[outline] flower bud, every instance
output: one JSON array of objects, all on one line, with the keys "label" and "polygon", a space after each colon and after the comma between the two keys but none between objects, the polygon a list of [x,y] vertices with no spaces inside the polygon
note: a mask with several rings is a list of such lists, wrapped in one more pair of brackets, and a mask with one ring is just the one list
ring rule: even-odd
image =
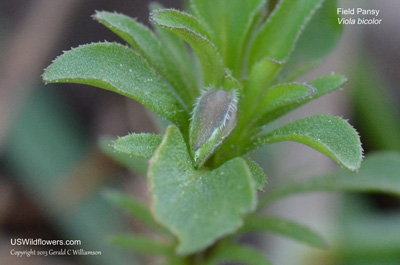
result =
[{"label": "flower bud", "polygon": [[192,154],[194,159],[195,166],[200,167],[220,146],[233,130],[236,124],[237,112],[237,97],[235,91],[228,92],[223,90],[209,90],[202,94],[199,98],[193,111],[190,125],[189,136]]}]

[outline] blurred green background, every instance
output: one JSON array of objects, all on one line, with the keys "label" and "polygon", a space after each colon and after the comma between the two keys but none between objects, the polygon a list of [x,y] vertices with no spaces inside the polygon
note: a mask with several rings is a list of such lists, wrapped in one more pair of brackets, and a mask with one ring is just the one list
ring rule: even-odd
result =
[{"label": "blurred green background", "polygon": [[[40,76],[44,68],[59,54],[81,44],[100,41],[121,41],[107,29],[90,18],[95,10],[118,11],[147,23],[149,0],[84,0],[0,0],[0,241],[0,264],[141,264],[146,264],[150,261],[108,244],[107,237],[115,233],[148,233],[143,227],[129,219],[105,200],[103,193],[107,188],[117,188],[148,203],[149,198],[144,179],[119,166],[101,152],[97,144],[102,136],[122,136],[130,132],[156,132],[158,127],[151,123],[147,112],[137,103],[106,91],[91,87],[71,84],[43,85]],[[322,65],[302,79],[306,80],[333,71],[346,75],[349,81],[345,89],[315,102],[286,118],[295,119],[319,112],[347,117],[360,133],[366,155],[374,151],[390,150],[400,152],[400,16],[400,0],[380,0],[374,1],[352,0],[338,2],[341,7],[378,8],[383,21],[382,25],[347,25],[338,46]],[[347,195],[338,196],[310,197],[277,205],[271,212],[289,216],[311,226],[326,237],[331,246],[330,251],[316,251],[269,235],[255,236],[243,239],[263,249],[274,264],[286,265],[297,264],[372,264],[377,265],[400,264],[400,199],[382,195]],[[263,162],[272,186],[289,177],[304,177],[328,171],[336,167],[328,159],[304,147],[288,144],[264,150],[258,153],[259,162]],[[83,243],[74,249],[101,250],[102,256],[63,256],[18,258],[9,254],[10,250],[41,249],[48,250],[48,247],[26,246],[11,246],[10,238],[79,239]],[[180,8],[183,1],[160,1],[164,6]]]}]

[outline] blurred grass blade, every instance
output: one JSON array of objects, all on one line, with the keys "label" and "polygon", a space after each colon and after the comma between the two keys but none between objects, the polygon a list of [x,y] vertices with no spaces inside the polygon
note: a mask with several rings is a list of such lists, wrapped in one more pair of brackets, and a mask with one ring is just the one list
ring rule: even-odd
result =
[{"label": "blurred grass blade", "polygon": [[145,177],[147,173],[148,161],[147,159],[132,157],[126,154],[122,153],[116,152],[114,148],[111,147],[114,141],[110,139],[112,138],[107,137],[103,137],[99,139],[98,145],[99,147],[102,152],[113,160],[117,163],[127,168],[133,172],[141,176]]},{"label": "blurred grass blade", "polygon": [[151,229],[155,231],[163,234],[168,236],[172,236],[168,230],[156,223],[147,206],[140,203],[133,198],[125,195],[120,192],[110,190],[105,193],[105,197],[113,204],[117,206],[137,220]]},{"label": "blurred grass blade", "polygon": [[190,258],[182,257],[181,257],[174,255],[175,256],[171,256],[167,263],[164,264],[167,265],[186,265],[190,264],[189,262]]},{"label": "blurred grass blade", "polygon": [[222,0],[218,1],[212,0],[191,0],[192,7],[195,13],[208,27],[210,29],[211,39],[216,45],[224,61],[224,66],[234,71],[242,64],[241,56],[244,52],[246,38],[249,34],[249,31],[258,13],[265,5],[266,0]]},{"label": "blurred grass blade", "polygon": [[89,255],[79,257],[82,263],[105,265],[113,264],[118,265],[130,264],[135,265],[140,264],[136,258],[110,246],[103,238],[126,228],[126,224],[111,206],[104,203],[104,198],[99,195],[98,190],[103,188],[105,184],[104,180],[109,178],[111,167],[92,147],[88,131],[78,118],[66,104],[65,96],[52,86],[41,86],[36,87],[14,119],[10,132],[5,142],[4,150],[1,161],[3,166],[13,177],[23,191],[28,201],[36,205],[47,222],[51,223],[60,237],[81,240],[83,248],[91,250],[101,251],[102,255],[94,256]]},{"label": "blurred grass blade", "polygon": [[222,80],[224,72],[222,64],[222,60],[214,44],[210,41],[208,32],[201,23],[194,17],[189,14],[171,9],[161,9],[163,10],[158,10],[152,13],[150,18],[152,22],[170,31],[184,39],[191,46],[198,57],[202,67],[204,82],[204,87],[212,84],[219,86]]},{"label": "blurred grass blade", "polygon": [[125,248],[141,254],[147,254],[165,256],[169,255],[173,255],[173,247],[156,241],[147,237],[139,236],[136,235],[132,236],[124,236],[112,236],[110,240],[111,244]]},{"label": "blurred grass blade", "polygon": [[139,134],[133,134],[127,135],[123,137],[118,138],[112,145],[115,150],[119,152],[127,155],[141,158],[150,159],[161,142],[163,136],[147,133],[143,133]]},{"label": "blurred grass blade", "polygon": [[250,170],[255,184],[256,188],[261,191],[263,190],[267,182],[267,177],[264,171],[256,162],[249,158],[243,158],[245,159]]},{"label": "blurred grass blade", "polygon": [[[310,70],[319,64],[325,56],[327,56],[336,46],[341,36],[343,29],[343,24],[338,24],[337,5],[338,0],[324,0],[321,7],[315,13],[311,19],[307,24],[298,41],[282,73],[285,76],[290,76],[288,81],[291,81]],[[298,73],[297,75],[293,75],[292,73]]]},{"label": "blurred grass blade", "polygon": [[58,57],[45,71],[43,75],[43,80],[47,83],[56,83],[60,82],[71,83],[80,83],[95,86],[118,93],[136,100],[156,113],[180,126],[184,124],[188,119],[188,115],[183,106],[157,74],[151,69],[146,60],[128,48],[119,44],[107,43],[98,43],[96,44],[84,45],[69,51]]},{"label": "blurred grass blade", "polygon": [[258,33],[255,39],[250,52],[250,68],[261,59],[268,58],[278,61],[285,61],[293,49],[300,34],[312,16],[316,9],[321,4],[322,0],[281,0]]},{"label": "blurred grass blade", "polygon": [[[364,209],[358,209],[361,202],[351,197],[344,202],[344,213],[341,219],[342,224],[339,231],[340,235],[337,242],[336,255],[345,260],[357,260],[361,264],[397,264],[399,260],[400,232],[399,225],[400,221],[400,217],[399,213],[394,211],[389,213],[381,213],[371,212],[370,205],[363,205]],[[382,263],[383,260],[388,263]]]},{"label": "blurred grass blade", "polygon": [[121,14],[113,13],[103,11],[101,12],[97,12],[93,17],[112,31],[118,35],[141,54],[158,73],[173,86],[175,91],[183,100],[187,104],[185,105],[190,107],[196,95],[192,86],[183,79],[184,75],[177,66],[177,65],[165,48],[154,35],[151,30],[142,24],[131,18]]},{"label": "blurred grass blade", "polygon": [[270,232],[293,239],[297,241],[308,245],[314,247],[324,249],[328,247],[328,246],[324,239],[313,231],[306,227],[302,225],[276,217],[269,217],[263,216],[251,215],[247,217],[244,225],[239,232],[240,234],[244,233],[259,232]]},{"label": "blurred grass blade", "polygon": [[243,263],[249,265],[272,265],[264,256],[255,250],[250,248],[238,245],[230,244],[222,244],[212,253],[210,258],[206,261],[204,265],[218,265],[224,262],[234,262]]},{"label": "blurred grass blade", "polygon": [[307,192],[326,191],[366,192],[385,193],[395,195],[400,197],[400,153],[392,152],[383,152],[371,155],[364,161],[362,166],[358,173],[352,173],[342,170],[338,170],[332,173],[304,181],[297,181],[275,189],[266,195],[260,202],[260,208],[268,204],[279,199],[298,194]]},{"label": "blurred grass blade", "polygon": [[[277,102],[274,102],[275,106],[271,109],[264,115],[258,118],[255,125],[261,126],[276,119],[301,106],[324,95],[325,95],[339,89],[344,85],[347,80],[344,76],[335,74],[324,76],[316,79],[308,84],[304,84],[304,86],[309,87],[310,90],[315,90],[315,92],[311,92],[309,96],[303,96],[297,100],[288,100],[286,103],[284,98],[282,97],[281,104],[278,104],[280,100],[277,99]],[[295,94],[291,94],[292,99],[297,95]],[[282,95],[278,94],[277,96],[279,97]],[[269,95],[265,95],[265,99]],[[295,92],[300,94],[300,91]],[[262,107],[262,105],[259,106]]]},{"label": "blurred grass blade", "polygon": [[352,171],[357,170],[360,166],[362,159],[362,151],[360,139],[354,128],[346,121],[336,116],[322,115],[317,115],[308,118],[296,121],[257,138],[250,147],[250,150],[265,145],[277,142],[286,141],[292,141],[304,144],[324,154],[332,159],[339,164]]},{"label": "blurred grass blade", "polygon": [[372,149],[382,149],[400,151],[400,115],[399,108],[396,107],[392,99],[394,95],[391,95],[383,85],[385,83],[379,75],[379,71],[371,61],[365,59],[359,61],[354,68],[355,72],[351,88],[353,105],[361,134],[367,146]]}]

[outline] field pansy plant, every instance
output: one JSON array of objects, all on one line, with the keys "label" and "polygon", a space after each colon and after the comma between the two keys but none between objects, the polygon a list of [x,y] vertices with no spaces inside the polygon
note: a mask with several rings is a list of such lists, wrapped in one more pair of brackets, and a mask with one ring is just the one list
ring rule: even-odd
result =
[{"label": "field pansy plant", "polygon": [[345,119],[323,114],[295,121],[270,131],[267,125],[304,104],[341,88],[347,80],[343,75],[329,74],[306,83],[294,81],[298,76],[314,66],[331,51],[338,39],[342,28],[336,22],[335,11],[336,1],[308,0],[282,0],[276,4],[261,0],[190,0],[187,12],[164,8],[157,4],[151,4],[150,28],[125,15],[101,11],[94,14],[93,18],[121,37],[126,44],[103,42],[83,45],[66,52],[53,61],[43,74],[43,80],[47,83],[67,82],[85,84],[112,91],[138,101],[158,116],[170,122],[163,135],[144,133],[127,135],[111,143],[114,149],[127,157],[148,159],[147,179],[151,196],[150,210],[135,200],[116,192],[108,193],[109,198],[162,236],[156,239],[138,236],[133,237],[121,236],[113,238],[115,243],[148,254],[164,256],[167,264],[217,264],[221,261],[230,260],[254,264],[269,264],[265,257],[254,250],[236,243],[234,237],[247,232],[271,230],[316,247],[326,247],[325,241],[309,229],[286,220],[259,215],[256,210],[268,203],[258,203],[257,194],[266,186],[266,173],[249,155],[256,149],[277,142],[292,141],[304,144],[320,152],[350,171],[357,171],[363,158],[359,135]]}]

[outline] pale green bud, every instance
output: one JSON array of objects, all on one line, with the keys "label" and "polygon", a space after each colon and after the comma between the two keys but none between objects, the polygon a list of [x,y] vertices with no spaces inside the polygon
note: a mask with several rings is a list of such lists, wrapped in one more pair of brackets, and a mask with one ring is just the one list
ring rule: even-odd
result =
[{"label": "pale green bud", "polygon": [[194,162],[196,167],[200,167],[220,146],[233,130],[236,124],[237,112],[237,97],[235,91],[228,92],[223,90],[210,90],[203,93],[199,98],[193,111],[190,126],[189,136]]}]

